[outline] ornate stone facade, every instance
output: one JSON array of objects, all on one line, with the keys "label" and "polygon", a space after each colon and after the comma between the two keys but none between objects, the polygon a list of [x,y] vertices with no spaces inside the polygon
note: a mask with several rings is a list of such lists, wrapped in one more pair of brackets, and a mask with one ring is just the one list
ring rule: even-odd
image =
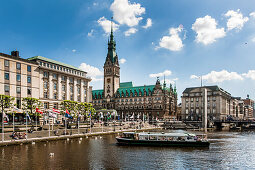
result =
[{"label": "ornate stone facade", "polygon": [[120,68],[118,60],[118,56],[116,52],[116,44],[113,37],[113,33],[111,30],[110,40],[108,43],[108,51],[104,66],[104,89],[100,90],[92,90],[92,96],[93,104],[96,109],[116,109],[120,117],[125,116],[124,117],[133,115],[137,118],[140,117],[141,119],[144,114],[150,117],[149,118],[156,117],[160,118],[165,117],[176,117],[177,103],[177,96],[176,87],[173,88],[171,84],[169,88],[167,88],[165,82],[162,86],[158,78],[155,85],[133,86],[133,83],[131,82],[120,83]]}]

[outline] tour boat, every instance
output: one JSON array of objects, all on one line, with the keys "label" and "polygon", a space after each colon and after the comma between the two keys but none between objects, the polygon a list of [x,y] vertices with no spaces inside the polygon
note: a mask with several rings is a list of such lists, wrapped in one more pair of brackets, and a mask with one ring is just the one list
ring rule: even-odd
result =
[{"label": "tour boat", "polygon": [[120,136],[116,137],[117,143],[119,145],[131,145],[152,146],[162,146],[183,147],[209,147],[210,144],[206,138],[206,135],[197,135],[189,133],[163,133],[165,132],[159,133],[143,132],[139,133],[133,132],[124,132],[122,136]]}]

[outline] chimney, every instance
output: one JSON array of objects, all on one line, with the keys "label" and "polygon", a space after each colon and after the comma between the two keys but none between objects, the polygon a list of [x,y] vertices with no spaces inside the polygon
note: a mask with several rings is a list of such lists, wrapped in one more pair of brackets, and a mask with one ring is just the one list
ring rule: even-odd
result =
[{"label": "chimney", "polygon": [[19,51],[13,51],[12,50],[11,55],[19,58]]}]

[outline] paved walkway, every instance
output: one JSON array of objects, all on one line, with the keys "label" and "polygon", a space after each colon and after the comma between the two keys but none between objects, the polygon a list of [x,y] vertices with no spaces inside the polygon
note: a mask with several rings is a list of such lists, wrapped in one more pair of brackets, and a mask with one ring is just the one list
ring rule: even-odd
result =
[{"label": "paved walkway", "polygon": [[[38,142],[47,141],[57,140],[61,140],[69,138],[75,138],[100,135],[104,135],[118,133],[130,131],[144,131],[149,130],[158,129],[157,127],[149,125],[150,124],[145,124],[143,127],[138,129],[134,127],[117,126],[113,127],[93,127],[90,133],[90,129],[86,129],[82,128],[78,130],[79,129],[66,129],[67,135],[63,135],[65,134],[65,129],[58,129],[58,134],[60,135],[55,135],[53,131],[51,129],[50,133],[48,130],[36,131],[32,132],[34,133],[28,133],[28,135],[27,139],[21,139],[15,140],[10,137],[11,133],[6,133],[4,139],[5,139],[3,143],[2,139],[2,134],[0,140],[0,146],[16,145],[21,144]],[[23,131],[22,134],[24,133]]]}]

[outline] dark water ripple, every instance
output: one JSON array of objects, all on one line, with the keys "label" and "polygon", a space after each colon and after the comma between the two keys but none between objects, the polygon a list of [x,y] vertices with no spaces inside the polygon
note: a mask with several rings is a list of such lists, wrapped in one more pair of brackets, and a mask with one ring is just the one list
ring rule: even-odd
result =
[{"label": "dark water ripple", "polygon": [[[211,143],[210,148],[176,148],[154,147],[141,147],[119,146],[115,145],[115,136],[111,135],[102,137],[102,139],[93,137],[86,139],[84,138],[80,143],[78,138],[68,141],[59,141],[44,143],[28,144],[28,145],[4,147],[0,148],[0,165],[1,169],[85,169],[255,169],[255,133],[253,132],[242,133],[234,132],[214,132],[207,135]],[[54,153],[54,157],[49,156],[50,153]]]}]

